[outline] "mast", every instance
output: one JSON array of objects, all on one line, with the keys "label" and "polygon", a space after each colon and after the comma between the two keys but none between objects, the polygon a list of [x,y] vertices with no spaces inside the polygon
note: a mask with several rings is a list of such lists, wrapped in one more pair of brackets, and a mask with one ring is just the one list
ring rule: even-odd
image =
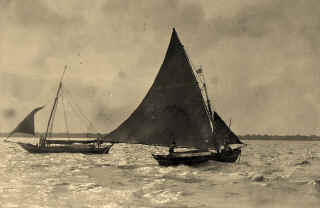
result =
[{"label": "mast", "polygon": [[[194,75],[196,80],[197,80],[196,78],[197,76],[195,75],[199,74],[200,80],[203,84],[203,87],[204,89],[207,102],[207,107],[204,100],[204,105],[205,105],[209,114],[209,118],[211,122],[212,126],[213,124],[213,115],[211,105],[210,99],[209,99],[207,90],[206,85],[205,79],[202,68],[201,69],[201,65],[198,70],[195,70],[196,73],[194,73],[194,71],[193,66],[187,53],[183,46],[183,51],[186,57],[187,61],[191,67],[192,71],[192,72]],[[200,89],[201,92],[201,88],[198,84],[198,86]]]},{"label": "mast", "polygon": [[203,88],[205,93],[205,95],[207,102],[207,107],[209,115],[213,129],[213,136],[214,140],[217,145],[234,144],[242,144],[242,143],[238,137],[234,134],[230,128],[231,126],[231,120],[230,118],[229,125],[226,125],[226,124],[216,111],[212,111],[211,102],[209,98],[206,84],[205,79],[201,65],[200,68],[196,71],[199,75],[200,79],[203,84]]},{"label": "mast", "polygon": [[211,120],[213,114],[212,113],[211,102],[209,98],[207,89],[205,79],[202,68],[201,69],[201,65],[200,68],[197,70],[195,71],[199,74],[201,81],[202,81],[205,94],[207,102],[207,106],[210,117]]},{"label": "mast", "polygon": [[59,87],[58,87],[54,102],[51,112],[49,117],[46,131],[44,139],[46,140],[48,135],[49,128],[50,128],[53,116],[53,114],[55,110],[58,100],[60,91],[62,86],[62,80],[64,75],[67,68],[67,66],[65,66],[64,70],[59,83]]}]

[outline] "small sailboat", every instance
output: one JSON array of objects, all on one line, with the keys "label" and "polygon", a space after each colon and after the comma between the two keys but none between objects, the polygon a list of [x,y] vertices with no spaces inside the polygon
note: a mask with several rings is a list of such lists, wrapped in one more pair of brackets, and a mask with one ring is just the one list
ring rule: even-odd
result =
[{"label": "small sailboat", "polygon": [[[212,160],[223,162],[235,162],[241,153],[241,146],[234,149],[229,145],[236,144],[243,144],[240,140],[223,121],[216,111],[212,111],[211,103],[209,99],[202,69],[194,70],[193,69],[188,57],[175,29],[173,29],[171,39],[162,65],[149,91],[135,111],[117,128],[110,133],[104,136],[104,140],[128,143],[136,143],[150,145],[157,145],[170,147],[168,155],[164,155],[152,154],[153,158],[157,160],[159,164],[164,166],[184,164],[187,165],[194,165]],[[181,148],[192,148],[196,150],[180,152],[174,152],[174,148]]]},{"label": "small sailboat", "polygon": [[[46,131],[43,135],[40,135],[39,143],[35,145],[30,143],[16,142],[18,144],[27,151],[31,153],[72,153],[95,154],[107,154],[112,146],[114,144],[108,145],[103,145],[104,141],[99,137],[93,140],[77,140],[49,139],[52,135],[53,124],[58,102],[60,97],[62,96],[61,90],[63,86],[62,81],[66,68],[65,69],[61,78],[54,101],[48,121]],[[35,114],[39,111],[45,107],[43,106],[36,108],[27,115],[8,136],[7,138],[11,136],[15,133],[21,133],[35,135],[34,120]]]}]

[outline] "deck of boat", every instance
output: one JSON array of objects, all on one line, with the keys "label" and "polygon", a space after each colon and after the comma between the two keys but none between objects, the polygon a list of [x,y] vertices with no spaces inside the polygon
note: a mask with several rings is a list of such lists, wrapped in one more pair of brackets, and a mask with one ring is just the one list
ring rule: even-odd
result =
[{"label": "deck of boat", "polygon": [[73,153],[92,154],[108,154],[109,150],[111,149],[112,145],[103,146],[98,148],[93,145],[59,145],[43,147],[40,148],[39,146],[27,143],[23,143],[19,142],[18,144],[24,149],[31,153]]}]

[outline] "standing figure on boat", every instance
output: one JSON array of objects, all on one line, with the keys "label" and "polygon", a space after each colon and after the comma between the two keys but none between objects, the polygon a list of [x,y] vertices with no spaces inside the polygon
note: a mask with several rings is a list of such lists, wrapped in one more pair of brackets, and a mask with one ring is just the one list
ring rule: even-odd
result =
[{"label": "standing figure on boat", "polygon": [[169,155],[173,156],[172,155],[174,154],[174,148],[176,148],[177,147],[175,141],[173,141],[171,145],[169,147]]},{"label": "standing figure on boat", "polygon": [[221,147],[219,143],[216,143],[214,146],[218,154],[221,152]]},{"label": "standing figure on boat", "polygon": [[96,139],[97,139],[97,144],[98,148],[100,148],[103,142],[102,141],[102,137],[100,133],[99,133]]},{"label": "standing figure on boat", "polygon": [[45,142],[46,144],[45,140],[45,136],[42,134],[41,136],[40,134],[39,144],[39,148],[44,148],[45,146]]}]

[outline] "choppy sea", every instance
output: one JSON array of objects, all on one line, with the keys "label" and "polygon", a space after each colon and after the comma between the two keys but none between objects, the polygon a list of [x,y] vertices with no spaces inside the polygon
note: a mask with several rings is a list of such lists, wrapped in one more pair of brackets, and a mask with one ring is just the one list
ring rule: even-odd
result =
[{"label": "choppy sea", "polygon": [[[319,207],[320,201],[320,142],[300,141],[245,141],[249,145],[243,149],[243,153],[239,162],[232,164],[221,163],[212,161],[197,167],[180,166],[176,167],[160,167],[152,157],[150,153],[168,153],[166,148],[126,144],[115,144],[107,155],[61,154],[29,154],[15,143],[6,143],[1,138],[0,145],[0,207],[31,207],[88,208],[92,207],[111,208],[193,208],[256,207],[286,207],[290,208],[301,207]],[[30,139],[22,138],[11,138],[12,141],[30,141]]]}]

